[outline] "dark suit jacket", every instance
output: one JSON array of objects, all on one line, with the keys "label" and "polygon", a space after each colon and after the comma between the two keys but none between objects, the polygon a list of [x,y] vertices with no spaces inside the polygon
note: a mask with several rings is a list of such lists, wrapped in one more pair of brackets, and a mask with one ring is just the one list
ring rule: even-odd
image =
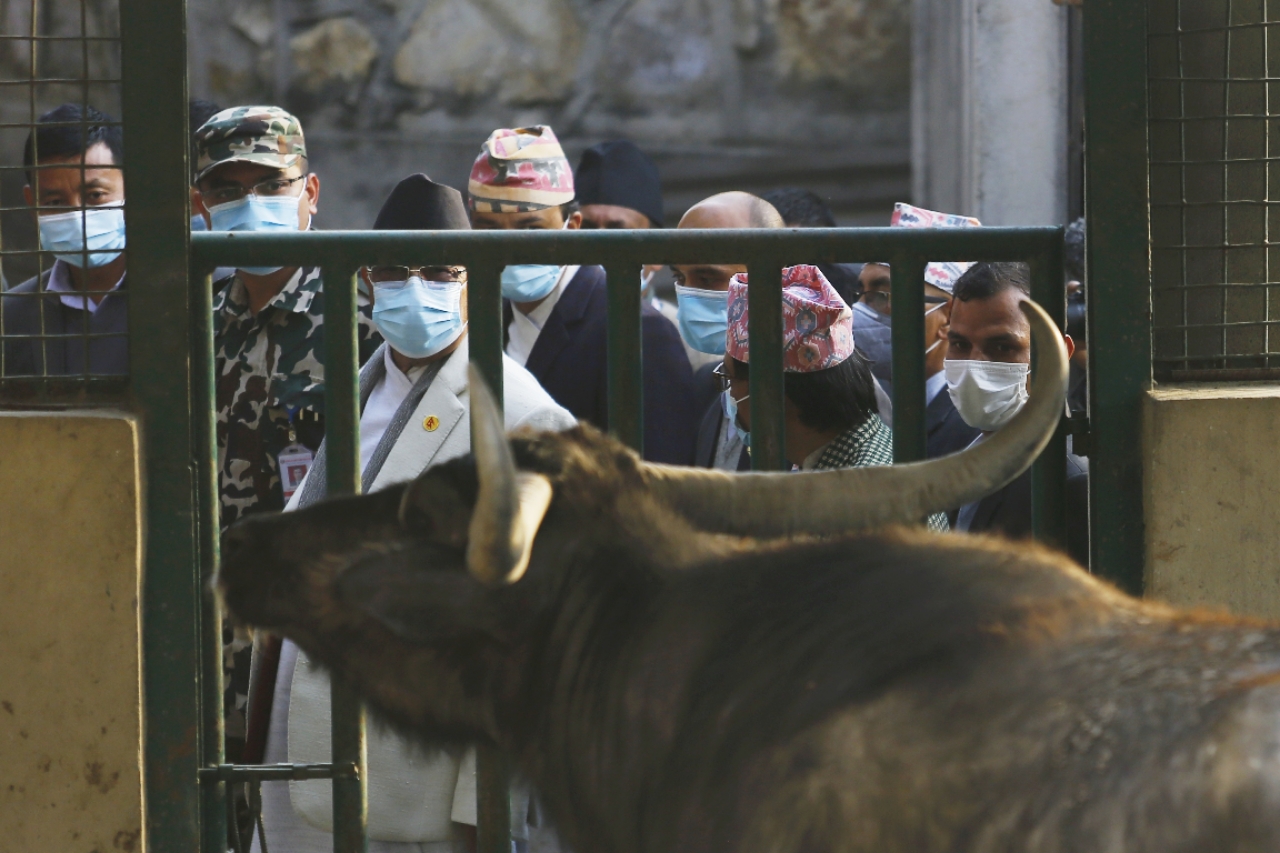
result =
[{"label": "dark suit jacket", "polygon": [[[63,304],[58,293],[45,292],[51,269],[38,279],[34,277],[2,294],[5,338],[16,335],[46,335],[45,340],[21,338],[4,340],[4,373],[6,377],[51,375],[81,375],[87,373],[91,375],[128,375],[128,367],[126,280],[118,290],[107,294],[92,314]],[[113,336],[83,338],[86,324],[89,334]]]},{"label": "dark suit jacket", "polygon": [[[710,468],[714,465],[716,448],[719,440],[721,428],[725,422],[724,414],[721,402],[718,398],[705,410],[698,432],[694,464],[699,467]],[[750,455],[744,447],[737,465],[737,471],[751,471]]]},{"label": "dark suit jacket", "polygon": [[[608,429],[607,382],[607,289],[605,271],[599,266],[583,266],[567,285],[542,329],[525,366],[553,398],[579,419],[602,429]],[[677,329],[647,303],[642,308],[644,423],[644,458],[650,461],[687,465],[692,463],[697,424],[692,370]],[[504,305],[504,331],[511,321],[511,305]]]},{"label": "dark suit jacket", "polygon": [[963,450],[979,436],[980,432],[963,421],[955,407],[947,390],[945,388],[935,396],[926,409],[927,451],[927,458],[936,458]]},{"label": "dark suit jacket", "polygon": [[[1001,533],[1011,538],[1028,538],[1032,536],[1031,471],[1029,470],[1014,481],[981,501],[968,532]],[[1067,490],[1066,509],[1068,554],[1082,566],[1088,566],[1089,541],[1088,534],[1088,470],[1087,461],[1069,452],[1066,459],[1067,471]],[[956,513],[951,516],[954,525]]]}]

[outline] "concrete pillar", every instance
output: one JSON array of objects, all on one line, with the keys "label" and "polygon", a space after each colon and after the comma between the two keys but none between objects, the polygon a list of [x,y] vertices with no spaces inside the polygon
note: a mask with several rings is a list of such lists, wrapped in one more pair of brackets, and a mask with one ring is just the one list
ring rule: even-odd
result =
[{"label": "concrete pillar", "polygon": [[1068,199],[1068,10],[1048,0],[914,0],[912,130],[914,202],[929,208],[976,216],[989,225],[1061,224],[1066,218]]},{"label": "concrete pillar", "polygon": [[1272,384],[1160,387],[1145,396],[1143,427],[1144,508],[1147,563],[1144,574],[1146,596],[1180,606],[1228,609],[1235,614],[1280,620],[1280,506],[1276,493],[1280,466],[1274,450],[1280,442],[1280,388]]},{"label": "concrete pillar", "polygon": [[143,835],[140,595],[142,543],[137,423],[130,416],[102,412],[15,413],[0,413],[0,637],[0,798],[0,849],[18,851],[108,851],[143,853]]}]

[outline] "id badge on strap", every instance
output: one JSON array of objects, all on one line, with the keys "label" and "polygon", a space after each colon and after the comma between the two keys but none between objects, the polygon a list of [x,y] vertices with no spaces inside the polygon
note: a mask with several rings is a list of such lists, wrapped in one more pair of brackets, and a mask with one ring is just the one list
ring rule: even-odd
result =
[{"label": "id badge on strap", "polygon": [[288,410],[289,422],[289,444],[279,453],[277,458],[284,499],[286,504],[302,484],[314,460],[314,454],[306,447],[298,442],[295,425],[298,409],[291,406]]}]

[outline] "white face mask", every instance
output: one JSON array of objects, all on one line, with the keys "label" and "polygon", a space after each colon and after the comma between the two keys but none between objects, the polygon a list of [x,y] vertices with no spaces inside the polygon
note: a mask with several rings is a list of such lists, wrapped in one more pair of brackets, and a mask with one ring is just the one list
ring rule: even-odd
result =
[{"label": "white face mask", "polygon": [[945,375],[950,397],[962,419],[971,427],[986,432],[998,430],[1019,412],[1028,399],[1027,382],[1030,364],[948,359],[945,363]]}]

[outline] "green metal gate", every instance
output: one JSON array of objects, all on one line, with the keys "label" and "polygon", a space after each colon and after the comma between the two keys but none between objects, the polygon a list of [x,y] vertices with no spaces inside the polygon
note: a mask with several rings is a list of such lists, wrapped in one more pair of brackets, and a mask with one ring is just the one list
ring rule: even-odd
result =
[{"label": "green metal gate", "polygon": [[[257,769],[226,767],[223,757],[220,619],[204,587],[218,561],[210,291],[204,272],[214,265],[320,265],[326,282],[327,437],[330,493],[355,492],[359,483],[354,271],[363,264],[456,264],[468,267],[473,358],[496,390],[502,385],[500,267],[511,263],[600,264],[609,271],[609,415],[618,438],[638,449],[641,440],[640,319],[635,274],[644,263],[746,263],[750,270],[754,466],[772,470],[783,465],[780,268],[791,263],[876,259],[893,264],[895,459],[907,462],[924,457],[923,293],[919,285],[928,259],[1027,261],[1032,267],[1034,296],[1060,324],[1064,314],[1060,228],[984,229],[943,232],[880,229],[737,232],[451,233],[330,232],[268,236],[190,235],[185,3],[120,0],[120,40],[129,196],[130,373],[126,394],[143,422],[145,471],[144,669],[146,848],[155,851],[226,851],[224,811],[228,781],[311,775],[334,777],[336,851],[364,851],[363,715],[357,703],[335,686],[333,759],[330,767]],[[1085,12],[1090,292],[1093,566],[1136,592],[1142,566],[1138,403],[1150,381],[1149,282],[1146,238],[1144,24],[1124,0],[1091,0]],[[1064,436],[1060,431],[1034,472],[1036,535],[1060,544],[1063,530],[1062,467]],[[481,848],[486,853],[509,852],[502,757],[486,753],[481,759]]]}]

